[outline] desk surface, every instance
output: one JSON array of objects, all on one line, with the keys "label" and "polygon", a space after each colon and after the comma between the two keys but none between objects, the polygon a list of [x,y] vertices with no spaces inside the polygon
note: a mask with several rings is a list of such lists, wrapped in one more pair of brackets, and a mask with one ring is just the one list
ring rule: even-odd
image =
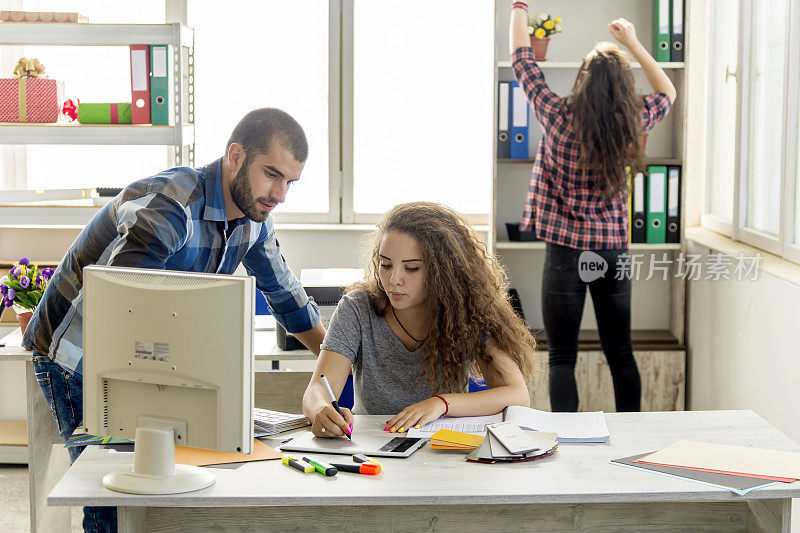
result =
[{"label": "desk surface", "polygon": [[[428,445],[407,459],[382,459],[385,471],[379,476],[341,474],[331,478],[302,474],[276,461],[249,463],[235,469],[212,469],[218,478],[215,485],[200,491],[175,495],[145,496],[116,493],[102,487],[101,479],[106,472],[131,468],[133,453],[115,453],[93,447],[86,450],[50,493],[47,504],[61,506],[90,505],[207,507],[392,505],[570,503],[732,501],[744,498],[729,491],[689,481],[610,464],[609,460],[660,449],[681,439],[698,440],[800,452],[800,446],[751,411],[699,411],[689,412],[612,413],[606,414],[611,437],[607,444],[562,444],[553,456],[526,463],[489,465],[465,462],[464,454],[431,450]],[[748,494],[745,499],[800,497],[799,482],[789,485],[780,483]],[[381,434],[385,416],[357,416],[354,431]],[[310,454],[331,461],[335,456]]]},{"label": "desk surface", "polygon": [[[276,334],[274,330],[255,330],[254,335],[254,355],[256,360],[312,360],[316,358],[310,350],[299,350],[287,351],[281,350],[277,347]],[[0,347],[0,361],[27,360],[31,358],[31,352],[24,350],[21,346],[22,337],[19,327],[0,340],[0,343],[5,343],[5,347]]]}]

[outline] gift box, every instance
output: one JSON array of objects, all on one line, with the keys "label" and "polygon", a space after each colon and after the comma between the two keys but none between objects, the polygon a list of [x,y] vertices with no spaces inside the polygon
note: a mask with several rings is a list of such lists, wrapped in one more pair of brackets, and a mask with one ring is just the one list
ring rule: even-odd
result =
[{"label": "gift box", "polygon": [[12,11],[2,10],[0,13],[0,21],[7,22],[40,23],[87,23],[89,18],[78,13],[66,12],[42,12],[20,11]]},{"label": "gift box", "polygon": [[0,122],[54,123],[58,120],[64,93],[63,81],[46,78],[23,77],[21,78],[0,79]]},{"label": "gift box", "polygon": [[78,121],[82,124],[131,124],[131,103],[87,103],[81,102],[78,106]]}]

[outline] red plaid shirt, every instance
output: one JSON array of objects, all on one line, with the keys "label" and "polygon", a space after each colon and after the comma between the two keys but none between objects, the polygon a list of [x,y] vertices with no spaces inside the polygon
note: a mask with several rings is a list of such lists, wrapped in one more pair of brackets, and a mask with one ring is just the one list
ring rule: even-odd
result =
[{"label": "red plaid shirt", "polygon": [[[512,55],[512,68],[543,128],[543,139],[539,142],[520,230],[529,231],[535,226],[538,237],[545,241],[576,249],[628,249],[628,236],[627,191],[608,201],[595,189],[593,173],[589,170],[585,175],[578,163],[579,145],[572,124],[572,116],[567,107],[567,99],[554,94],[546,84],[541,68],[535,63],[533,48],[521,47]],[[643,96],[642,124],[645,131],[649,130],[665,117],[671,106],[669,98],[660,92]]]}]

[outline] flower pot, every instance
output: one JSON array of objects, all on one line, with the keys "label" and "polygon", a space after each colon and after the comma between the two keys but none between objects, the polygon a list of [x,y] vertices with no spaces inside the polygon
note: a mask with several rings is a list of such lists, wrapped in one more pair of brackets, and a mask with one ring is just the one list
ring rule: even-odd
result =
[{"label": "flower pot", "polygon": [[24,334],[26,328],[32,316],[32,312],[30,311],[21,313],[17,313],[17,319],[22,333]]},{"label": "flower pot", "polygon": [[531,35],[531,47],[533,48],[535,57],[535,61],[546,61],[546,55],[550,37],[539,38]]}]

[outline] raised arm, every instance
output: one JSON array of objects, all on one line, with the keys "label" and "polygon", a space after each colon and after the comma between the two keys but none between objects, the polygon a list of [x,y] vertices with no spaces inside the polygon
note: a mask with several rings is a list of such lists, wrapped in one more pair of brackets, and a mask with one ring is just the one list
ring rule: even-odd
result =
[{"label": "raised arm", "polygon": [[530,37],[528,33],[527,19],[528,13],[525,3],[517,1],[512,4],[518,7],[513,7],[510,20],[509,34],[510,54],[513,54],[515,50],[521,47],[530,46]]},{"label": "raised arm", "polygon": [[668,76],[638,39],[633,23],[623,18],[619,18],[609,23],[608,26],[610,33],[622,44],[627,47],[630,52],[640,64],[648,80],[654,91],[666,94],[672,104],[675,101],[677,94],[674,86]]}]

